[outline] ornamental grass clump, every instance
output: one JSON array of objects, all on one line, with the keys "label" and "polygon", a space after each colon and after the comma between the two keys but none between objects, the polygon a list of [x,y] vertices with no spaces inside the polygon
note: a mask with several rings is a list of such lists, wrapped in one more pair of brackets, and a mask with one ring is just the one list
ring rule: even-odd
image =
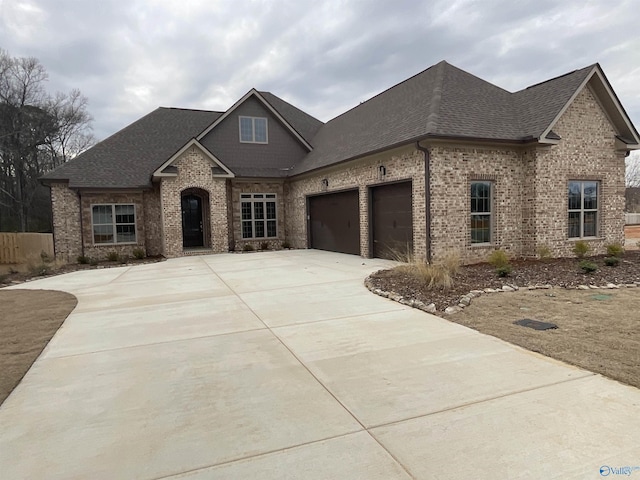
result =
[{"label": "ornamental grass clump", "polygon": [[448,290],[454,285],[454,275],[459,271],[461,263],[459,253],[455,252],[449,252],[436,262],[430,264],[414,257],[407,249],[402,252],[394,252],[394,258],[402,258],[403,265],[399,266],[398,270],[414,278],[424,285],[425,289],[437,289]]},{"label": "ornamental grass clump", "polygon": [[615,257],[618,258],[623,256],[624,254],[624,247],[618,243],[613,243],[615,244],[609,244],[606,246],[607,250],[607,254],[611,257]]},{"label": "ornamental grass clump", "polygon": [[577,258],[583,258],[586,256],[590,249],[589,244],[586,242],[581,240],[574,243],[573,251]]}]

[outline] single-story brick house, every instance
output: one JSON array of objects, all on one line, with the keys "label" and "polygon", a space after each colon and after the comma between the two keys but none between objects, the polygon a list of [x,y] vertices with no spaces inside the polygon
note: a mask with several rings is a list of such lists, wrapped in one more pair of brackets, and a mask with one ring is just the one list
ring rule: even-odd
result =
[{"label": "single-story brick house", "polygon": [[516,256],[535,256],[539,248],[547,247],[557,256],[570,255],[576,239],[588,240],[594,252],[602,252],[606,244],[623,241],[625,155],[640,147],[640,138],[598,63],[511,94],[443,61],[379,94],[325,124],[269,92],[251,90],[225,112],[164,108],[155,110],[41,179],[51,188],[56,256],[73,261],[80,255],[103,259],[111,251],[127,254],[140,247],[150,255],[173,257],[197,253],[225,252],[265,242],[276,248],[285,242],[296,248],[317,248],[374,257],[389,257],[392,250],[410,249],[417,258],[436,259],[455,249],[467,263],[481,260],[498,247]]}]

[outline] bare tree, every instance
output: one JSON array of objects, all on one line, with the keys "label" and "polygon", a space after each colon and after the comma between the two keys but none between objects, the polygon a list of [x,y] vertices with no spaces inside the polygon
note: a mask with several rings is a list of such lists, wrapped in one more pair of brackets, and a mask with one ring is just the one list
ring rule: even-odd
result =
[{"label": "bare tree", "polygon": [[625,182],[627,187],[640,187],[640,152],[632,152],[626,160],[626,167]]},{"label": "bare tree", "polygon": [[40,229],[49,224],[49,208],[34,209],[34,205],[48,203],[47,193],[38,182],[38,177],[72,158],[93,143],[91,132],[91,118],[87,111],[87,99],[76,89],[67,94],[49,95],[46,91],[47,72],[36,58],[13,58],[7,52],[0,50],[0,230],[13,230],[26,231],[31,228]]}]

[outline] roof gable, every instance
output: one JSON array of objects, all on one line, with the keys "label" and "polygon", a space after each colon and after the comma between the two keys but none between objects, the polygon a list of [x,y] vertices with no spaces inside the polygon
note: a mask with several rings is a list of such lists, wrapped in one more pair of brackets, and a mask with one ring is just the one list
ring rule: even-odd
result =
[{"label": "roof gable", "polygon": [[[289,120],[284,116],[265,99],[262,94],[255,89],[252,89],[246,94],[218,118],[213,123],[197,136],[197,140],[201,140],[218,125],[231,115],[244,103],[252,96],[262,103],[290,132],[299,142],[303,144],[308,151],[312,150],[311,144],[293,127]],[[285,114],[288,114],[293,117],[294,109],[299,112],[303,113],[294,107],[278,98],[281,109],[283,109]],[[306,125],[310,123],[309,118],[314,118],[306,114],[305,118],[299,115],[300,118],[294,118],[293,121],[299,123],[301,127],[310,132],[310,128]],[[270,99],[274,102],[275,95],[270,94]],[[288,105],[292,108],[282,108],[284,104]]]},{"label": "roof gable", "polygon": [[143,188],[150,187],[152,173],[165,161],[177,152],[195,135],[204,129],[220,116],[221,112],[167,108],[160,107],[99,143],[77,157],[42,177],[43,182],[68,181],[71,188]]},{"label": "roof gable", "polygon": [[194,138],[188,142],[179,150],[153,172],[153,178],[169,177],[173,177],[177,175],[177,172],[167,172],[166,169],[172,165],[178,158],[190,148],[195,146],[200,149],[205,156],[216,167],[224,173],[214,173],[213,176],[220,178],[232,178],[236,175],[229,169],[197,140]]}]

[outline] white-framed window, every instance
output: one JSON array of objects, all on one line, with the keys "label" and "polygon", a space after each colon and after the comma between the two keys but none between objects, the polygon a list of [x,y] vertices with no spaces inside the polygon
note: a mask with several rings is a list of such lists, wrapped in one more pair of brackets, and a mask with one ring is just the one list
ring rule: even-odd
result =
[{"label": "white-framed window", "polygon": [[92,206],[92,222],[93,240],[94,244],[125,244],[136,243],[136,234],[135,205],[131,204],[98,204]]},{"label": "white-framed window", "polygon": [[257,117],[239,116],[239,125],[240,143],[253,143],[268,144],[268,133],[267,118],[261,117]]},{"label": "white-framed window", "polygon": [[260,238],[272,238],[277,237],[277,221],[276,194],[241,194],[241,226],[243,239]]},{"label": "white-framed window", "polygon": [[573,238],[596,237],[598,232],[599,185],[599,181],[568,181],[568,237]]},{"label": "white-framed window", "polygon": [[489,244],[492,240],[492,226],[493,222],[492,201],[493,182],[489,181],[472,181],[471,184],[470,206],[471,218],[471,227],[470,231],[472,244]]}]

